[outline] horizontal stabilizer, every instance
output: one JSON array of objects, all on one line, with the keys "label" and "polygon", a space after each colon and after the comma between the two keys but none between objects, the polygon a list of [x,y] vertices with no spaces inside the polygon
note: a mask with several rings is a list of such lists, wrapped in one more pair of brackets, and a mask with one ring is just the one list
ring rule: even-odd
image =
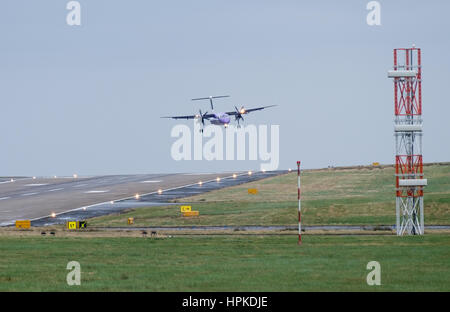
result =
[{"label": "horizontal stabilizer", "polygon": [[219,98],[223,98],[230,97],[229,95],[224,95],[222,96],[213,96],[207,97],[197,98],[191,99],[194,100],[206,100]]}]

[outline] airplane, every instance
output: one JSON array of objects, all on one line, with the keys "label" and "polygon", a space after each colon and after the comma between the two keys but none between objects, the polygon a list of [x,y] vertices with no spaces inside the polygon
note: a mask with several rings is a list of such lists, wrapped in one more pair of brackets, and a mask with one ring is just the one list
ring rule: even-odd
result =
[{"label": "airplane", "polygon": [[[229,124],[233,115],[235,120],[238,124],[238,128],[240,128],[240,120],[244,121],[243,115],[247,114],[254,111],[262,110],[266,108],[272,107],[277,105],[272,105],[254,108],[246,109],[242,106],[239,110],[235,105],[235,111],[214,113],[213,99],[231,97],[228,95],[223,95],[221,96],[212,96],[192,99],[192,101],[203,100],[209,100],[211,105],[212,113],[207,113],[209,112],[202,113],[201,109],[199,110],[199,114],[194,115],[178,116],[166,116],[160,118],[183,119],[200,119],[203,126],[204,126],[206,120],[215,125],[222,125],[226,128]],[[203,128],[199,130],[203,133]]]}]

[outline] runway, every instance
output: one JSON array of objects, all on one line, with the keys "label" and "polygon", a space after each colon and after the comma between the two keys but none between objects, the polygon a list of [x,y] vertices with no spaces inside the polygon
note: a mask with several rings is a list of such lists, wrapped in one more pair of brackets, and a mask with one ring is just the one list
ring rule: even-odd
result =
[{"label": "runway", "polygon": [[[166,174],[124,175],[119,175],[84,177],[13,178],[0,178],[0,226],[6,226],[14,224],[15,220],[32,220],[32,226],[39,226],[58,223],[63,223],[67,220],[78,220],[100,215],[116,212],[133,207],[156,205],[167,202],[171,199],[184,197],[205,192],[216,189],[248,182],[283,173],[286,171],[265,172],[257,172],[250,175],[240,172],[236,178],[232,177],[233,173]],[[215,181],[217,177],[221,178],[220,182]],[[140,194],[138,200],[133,196]],[[157,190],[164,190],[160,195]],[[199,185],[199,181],[204,182]]]}]

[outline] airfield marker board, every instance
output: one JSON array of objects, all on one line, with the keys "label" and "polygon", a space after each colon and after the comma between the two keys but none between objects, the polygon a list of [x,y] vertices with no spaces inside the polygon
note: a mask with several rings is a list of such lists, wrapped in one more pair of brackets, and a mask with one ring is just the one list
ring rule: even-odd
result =
[{"label": "airfield marker board", "polygon": [[85,229],[87,228],[87,222],[85,221],[67,221],[66,223],[66,227],[68,230],[72,230]]},{"label": "airfield marker board", "polygon": [[30,228],[31,224],[30,220],[16,220],[15,223],[15,227],[17,228],[26,229]]},{"label": "airfield marker board", "polygon": [[78,227],[77,221],[68,221],[66,224],[66,228],[70,230],[76,230]]},{"label": "airfield marker board", "polygon": [[199,216],[199,211],[185,211],[184,213],[183,211],[183,216],[186,217]]},{"label": "airfield marker board", "polygon": [[180,206],[180,211],[184,213],[185,212],[190,212],[191,210],[191,206]]}]

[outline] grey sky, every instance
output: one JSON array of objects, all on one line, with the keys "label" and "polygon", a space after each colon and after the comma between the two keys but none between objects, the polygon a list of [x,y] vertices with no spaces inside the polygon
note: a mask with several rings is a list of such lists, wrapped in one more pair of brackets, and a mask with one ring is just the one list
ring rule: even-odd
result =
[{"label": "grey sky", "polygon": [[196,113],[198,108],[207,109],[208,103],[190,102],[190,98],[228,93],[233,97],[216,102],[217,110],[228,111],[235,105],[250,107],[277,104],[276,108],[246,116],[247,124],[280,124],[280,168],[294,167],[297,159],[301,159],[306,169],[335,165],[367,164],[373,162],[392,163],[394,158],[393,115],[393,85],[386,72],[392,67],[392,48],[410,47],[413,42],[422,49],[423,77],[424,162],[450,161],[450,110],[447,93],[450,82],[450,35],[450,1],[381,1],[381,26],[367,26],[367,1],[217,1],[213,0],[167,1],[80,1],[82,26],[66,25],[66,0],[29,1],[7,0],[0,3],[0,72],[1,134],[0,175],[68,175],[76,172],[81,175],[97,174],[241,170],[259,168],[259,161],[173,161],[169,150],[174,140],[169,132],[178,121],[161,119],[163,115]]}]

